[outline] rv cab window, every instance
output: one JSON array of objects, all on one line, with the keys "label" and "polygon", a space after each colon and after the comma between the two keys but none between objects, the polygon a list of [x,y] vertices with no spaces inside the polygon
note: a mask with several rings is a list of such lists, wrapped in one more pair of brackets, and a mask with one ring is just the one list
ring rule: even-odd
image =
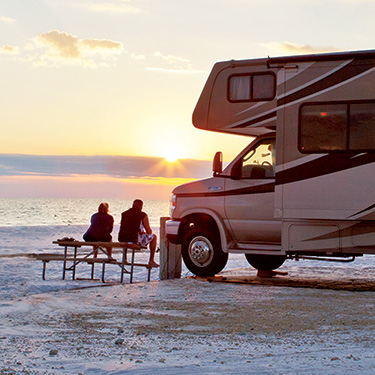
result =
[{"label": "rv cab window", "polygon": [[275,175],[274,171],[275,161],[275,139],[268,139],[259,143],[246,154],[245,155],[242,160],[242,178],[251,178],[256,179],[271,178]]}]

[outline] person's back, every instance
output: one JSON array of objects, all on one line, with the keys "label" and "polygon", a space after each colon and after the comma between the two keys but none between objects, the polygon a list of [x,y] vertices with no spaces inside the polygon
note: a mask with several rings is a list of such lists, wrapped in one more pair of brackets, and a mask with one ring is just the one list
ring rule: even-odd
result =
[{"label": "person's back", "polygon": [[133,207],[122,213],[121,220],[121,224],[119,233],[118,238],[120,242],[138,242],[138,234],[140,229],[140,225],[143,219],[146,215],[144,212],[136,208]]},{"label": "person's back", "polygon": [[[154,257],[156,248],[157,239],[156,235],[152,233],[152,230],[149,223],[148,215],[142,211],[143,203],[140,199],[133,200],[133,207],[122,213],[121,219],[120,230],[118,236],[118,240],[121,242],[136,242],[144,246],[149,245],[150,249],[150,258],[148,263],[150,267],[159,267],[159,265],[154,261]],[[141,223],[142,225],[142,231],[141,228]]]},{"label": "person's back", "polygon": [[112,241],[111,233],[113,229],[114,220],[112,216],[108,214],[109,208],[108,203],[103,202],[105,203],[101,203],[98,209],[98,212],[92,215],[91,220],[91,224],[89,228],[83,236],[85,241],[101,241],[108,242]]},{"label": "person's back", "polygon": [[[83,239],[87,242],[112,242],[112,237],[111,233],[113,229],[114,222],[114,218],[109,213],[109,207],[108,203],[104,202],[98,206],[98,212],[91,216],[91,222],[90,226],[83,236]],[[112,248],[107,247],[107,254],[110,258],[112,255]],[[94,257],[97,258],[97,250],[94,253]],[[95,246],[94,249],[97,249]]]}]

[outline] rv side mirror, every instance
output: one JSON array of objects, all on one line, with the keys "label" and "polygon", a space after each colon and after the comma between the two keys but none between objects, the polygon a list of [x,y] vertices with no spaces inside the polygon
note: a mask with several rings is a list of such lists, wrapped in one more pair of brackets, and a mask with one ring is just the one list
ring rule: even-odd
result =
[{"label": "rv side mirror", "polygon": [[221,174],[222,172],[222,152],[218,151],[215,155],[213,161],[213,168],[212,166],[213,172],[213,176],[217,176]]}]

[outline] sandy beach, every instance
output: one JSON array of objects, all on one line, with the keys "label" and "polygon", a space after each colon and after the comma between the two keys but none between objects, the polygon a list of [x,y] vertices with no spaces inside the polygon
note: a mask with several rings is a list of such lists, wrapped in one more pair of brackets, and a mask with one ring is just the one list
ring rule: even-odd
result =
[{"label": "sandy beach", "polygon": [[[196,372],[203,374],[350,374],[373,374],[375,370],[375,304],[373,291],[354,291],[281,286],[209,282],[190,278],[121,285],[97,284],[92,287],[31,295],[2,302],[0,312],[0,374],[192,374]],[[339,275],[332,274],[326,281],[340,279]],[[374,280],[366,280],[374,287]],[[247,271],[254,277],[254,271]]]}]

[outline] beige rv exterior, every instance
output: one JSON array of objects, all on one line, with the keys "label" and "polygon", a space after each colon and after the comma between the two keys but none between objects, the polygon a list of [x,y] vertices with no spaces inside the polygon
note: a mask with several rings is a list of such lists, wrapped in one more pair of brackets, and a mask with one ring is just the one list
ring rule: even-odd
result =
[{"label": "beige rv exterior", "polygon": [[244,253],[249,262],[258,269],[273,269],[279,267],[285,259],[305,256],[346,260],[359,255],[375,253],[375,101],[375,51],[350,52],[222,62],[215,64],[199,99],[193,114],[193,125],[200,129],[256,137],[222,172],[219,165],[220,154],[215,158],[214,177],[174,188],[172,197],[173,207],[171,221],[167,222],[167,235],[172,242],[181,243],[185,263],[192,272],[202,275],[218,273],[225,265],[228,252]]}]

